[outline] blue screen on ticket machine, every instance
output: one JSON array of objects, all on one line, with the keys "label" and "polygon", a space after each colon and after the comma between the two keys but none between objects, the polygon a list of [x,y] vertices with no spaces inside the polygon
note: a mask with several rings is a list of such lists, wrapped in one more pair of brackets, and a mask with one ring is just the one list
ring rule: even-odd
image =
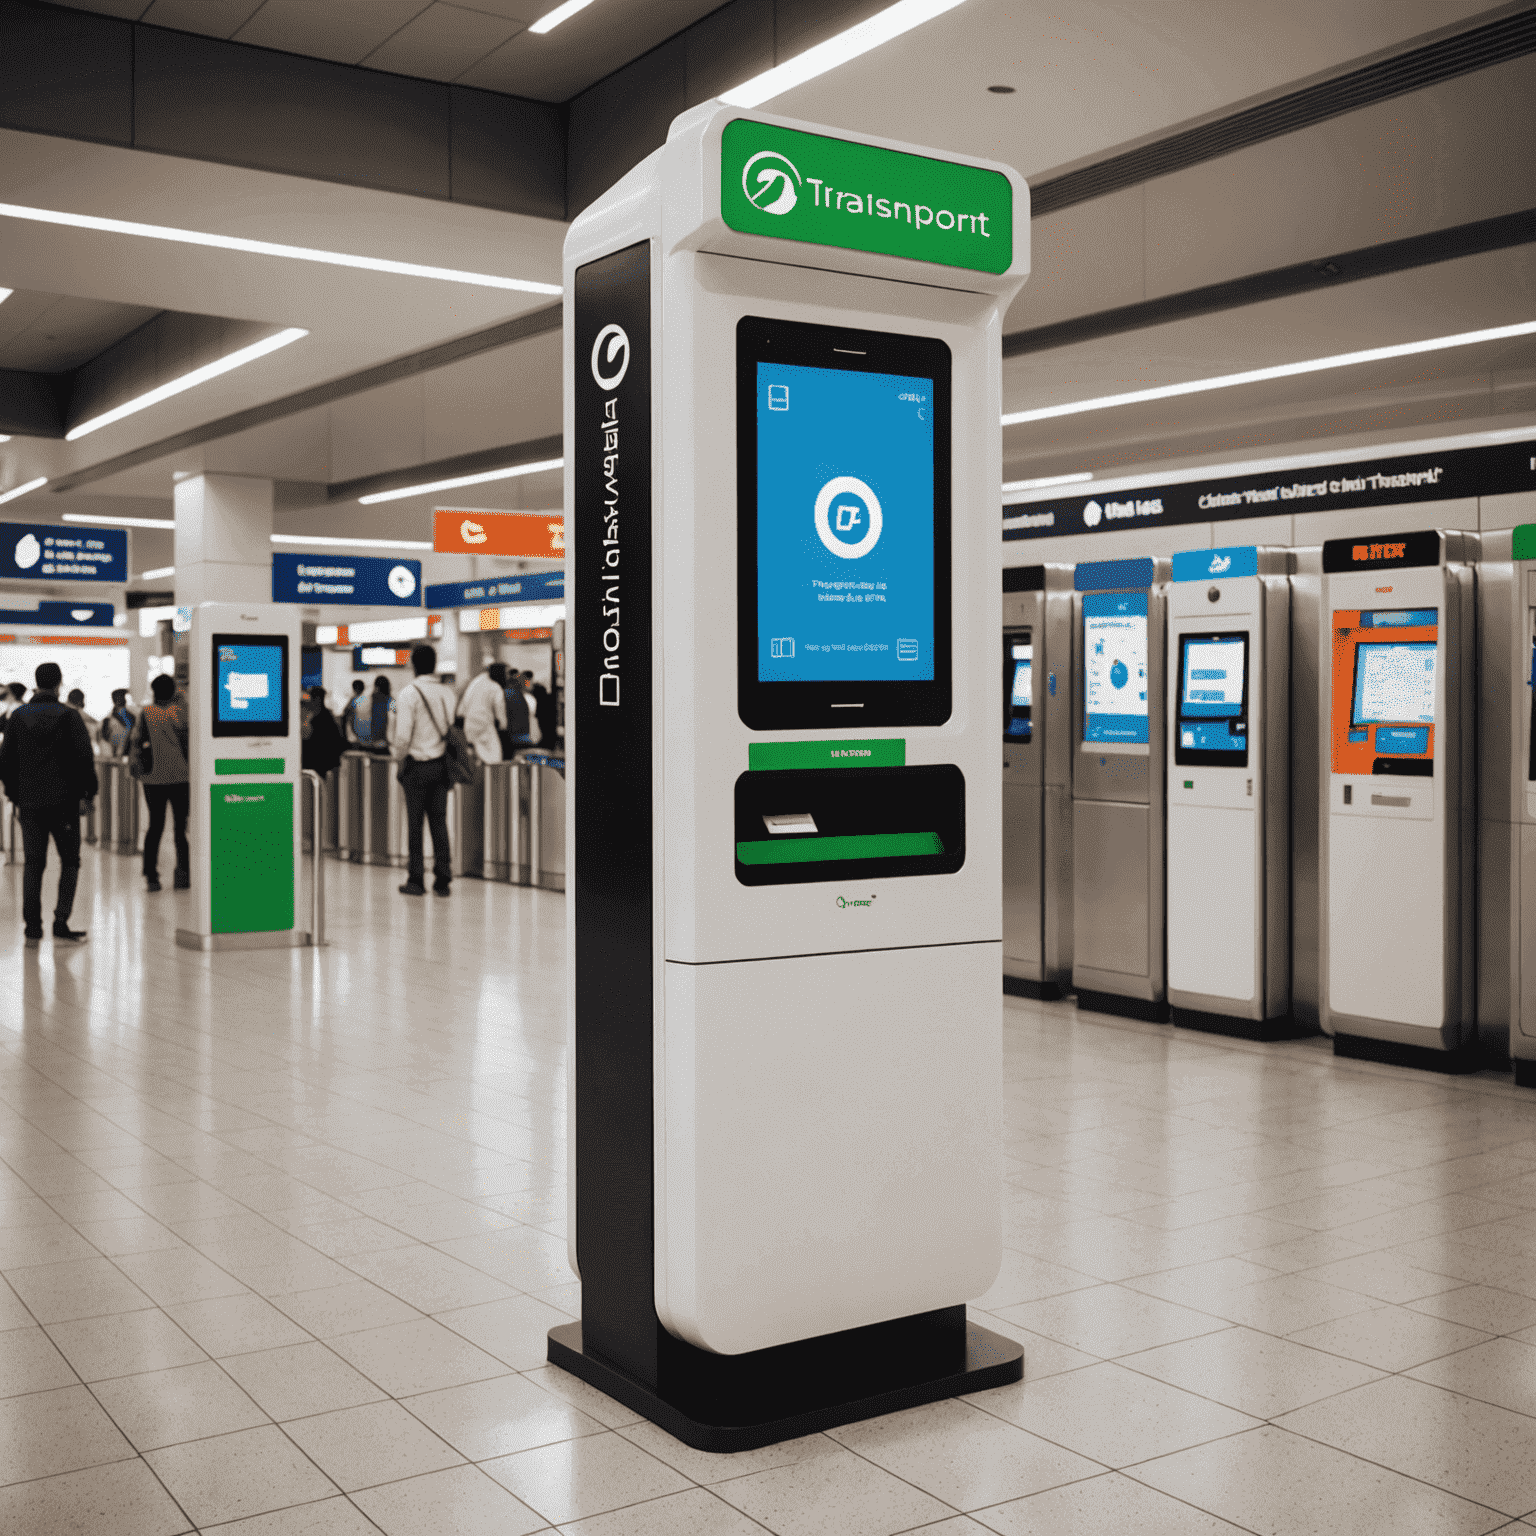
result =
[{"label": "blue screen on ticket machine", "polygon": [[281,635],[273,636],[224,634],[212,636],[213,662],[212,734],[216,737],[263,736],[286,736],[289,732],[288,675],[288,637]]},{"label": "blue screen on ticket machine", "polygon": [[1245,632],[1180,636],[1180,655],[1176,763],[1182,766],[1206,765],[1240,767],[1247,765],[1247,710],[1248,636]]},{"label": "blue screen on ticket machine", "polygon": [[1084,674],[1084,742],[1093,745],[1129,744],[1142,746],[1149,742],[1148,691],[1148,597],[1145,591],[1128,593],[1088,593],[1082,598]]}]

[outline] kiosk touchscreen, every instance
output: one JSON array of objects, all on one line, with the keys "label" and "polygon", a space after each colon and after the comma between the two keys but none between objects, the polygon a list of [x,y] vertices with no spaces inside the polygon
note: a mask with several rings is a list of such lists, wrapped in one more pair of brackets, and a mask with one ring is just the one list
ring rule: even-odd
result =
[{"label": "kiosk touchscreen", "polygon": [[1071,748],[1072,569],[1064,564],[1004,569],[1001,673],[1003,769],[1003,990],[1019,996],[1054,998],[1070,985],[1072,960],[1072,820],[1070,794]]},{"label": "kiosk touchscreen", "polygon": [[1083,1007],[1160,1021],[1166,1018],[1164,946],[1164,692],[1167,559],[1088,562],[1075,567],[1075,633],[1078,731],[1072,765],[1074,901],[1073,983]]},{"label": "kiosk touchscreen", "polygon": [[571,508],[567,741],[573,1262],[582,1280],[582,1322],[551,1331],[550,1358],[697,1447],[734,1451],[1020,1376],[1019,1347],[967,1321],[964,1304],[990,1287],[1000,1264],[1002,884],[997,676],[1001,317],[1027,272],[1027,187],[1008,169],[708,103],[677,119],[666,143],[573,221],[565,252],[567,501]]},{"label": "kiosk touchscreen", "polygon": [[1290,734],[1289,730],[1290,558],[1286,551],[1248,546],[1186,551],[1173,556],[1169,619],[1167,814],[1167,988],[1174,1023],[1267,1040],[1298,1032],[1290,1018]]},{"label": "kiosk touchscreen", "polygon": [[1384,538],[1332,540],[1324,546],[1322,713],[1327,768],[1323,847],[1323,1023],[1341,1054],[1379,1053],[1381,1045],[1455,1053],[1475,1044],[1475,962],[1472,948],[1475,864],[1474,615],[1472,564],[1476,535],[1430,531]]}]

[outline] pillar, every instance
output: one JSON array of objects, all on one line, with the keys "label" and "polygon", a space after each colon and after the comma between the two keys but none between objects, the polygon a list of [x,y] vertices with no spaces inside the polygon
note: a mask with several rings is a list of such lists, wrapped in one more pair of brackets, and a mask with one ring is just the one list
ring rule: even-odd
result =
[{"label": "pillar", "polygon": [[271,601],[271,568],[274,490],[271,480],[223,474],[202,474],[178,482],[174,488],[175,601],[179,607],[190,608],[206,601]]}]

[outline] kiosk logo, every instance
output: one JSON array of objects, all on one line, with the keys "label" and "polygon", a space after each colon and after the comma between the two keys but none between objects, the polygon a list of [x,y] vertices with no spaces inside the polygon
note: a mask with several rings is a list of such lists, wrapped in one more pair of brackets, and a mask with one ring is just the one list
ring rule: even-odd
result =
[{"label": "kiosk logo", "polygon": [[402,600],[410,598],[416,592],[417,582],[415,574],[406,564],[395,564],[387,575],[387,584],[391,592]]},{"label": "kiosk logo", "polygon": [[879,500],[865,482],[851,476],[836,476],[823,486],[815,502],[814,521],[819,538],[829,551],[843,559],[858,559],[869,553],[879,541],[883,528],[883,513]]},{"label": "kiosk logo", "polygon": [[1096,501],[1090,501],[1085,506],[1082,514],[1084,525],[1090,528],[1097,527],[1102,518],[1102,506]]},{"label": "kiosk logo", "polygon": [[843,910],[851,908],[868,908],[872,906],[875,899],[873,895],[867,899],[852,899],[841,896],[836,897],[836,905]]},{"label": "kiosk logo", "polygon": [[1208,573],[1214,575],[1229,572],[1232,566],[1232,559],[1230,555],[1215,554],[1212,558],[1209,568]]},{"label": "kiosk logo", "polygon": [[[794,209],[798,201],[798,188],[802,181],[800,172],[788,158],[774,151],[764,150],[755,154],[747,161],[742,174],[743,191],[753,206],[770,215],[782,216]],[[757,191],[751,185],[753,168],[763,161],[772,162],[756,172]]]},{"label": "kiosk logo", "polygon": [[[616,390],[626,375],[630,360],[631,348],[627,333],[618,324],[608,324],[598,334],[591,353],[591,367],[594,380],[605,391]],[[618,359],[616,371],[604,373],[604,364],[611,368]]]}]

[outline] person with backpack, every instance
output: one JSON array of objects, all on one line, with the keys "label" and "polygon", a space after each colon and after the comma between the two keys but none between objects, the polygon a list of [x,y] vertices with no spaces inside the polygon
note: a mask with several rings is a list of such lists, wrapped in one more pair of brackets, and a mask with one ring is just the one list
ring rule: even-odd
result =
[{"label": "person with backpack", "polygon": [[398,890],[408,896],[425,896],[423,820],[431,827],[434,862],[434,894],[445,897],[450,894],[451,864],[446,810],[450,778],[447,754],[449,733],[454,727],[456,699],[452,690],[435,678],[437,659],[434,647],[421,643],[410,652],[415,680],[402,691],[391,720],[390,739],[401,759],[399,779],[405,793],[408,835],[408,879]]},{"label": "person with backpack", "polygon": [[467,685],[460,702],[460,711],[465,736],[476,751],[483,764],[503,761],[502,742],[507,724],[506,698],[505,693],[506,665],[494,660]]},{"label": "person with backpack", "polygon": [[119,688],[112,691],[113,709],[102,723],[99,736],[107,749],[107,756],[120,757],[126,755],[127,745],[136,718],[127,705],[128,693],[126,689]]},{"label": "person with backpack", "polygon": [[56,663],[44,662],[35,670],[36,688],[31,700],[11,711],[0,747],[0,782],[18,812],[24,844],[23,911],[26,947],[35,949],[43,937],[42,888],[50,837],[59,852],[60,874],[52,932],[56,942],[77,943],[86,940],[87,932],[69,927],[80,867],[80,804],[97,796],[98,782],[89,734],[79,712],[58,700],[62,671]]},{"label": "person with backpack", "polygon": [[128,743],[129,773],[142,783],[149,814],[143,849],[143,871],[149,893],[159,892],[158,855],[168,807],[174,817],[175,890],[190,888],[190,856],[186,830],[190,799],[188,748],[189,714],[187,696],[177,688],[174,678],[162,673],[152,680],[153,702],[145,705],[135,724]]},{"label": "person with backpack", "polygon": [[351,696],[345,705],[340,718],[340,730],[345,750],[358,745],[356,725],[359,708],[364,704],[363,697],[366,687],[365,681],[361,678],[353,678]]},{"label": "person with backpack", "polygon": [[353,734],[359,748],[378,754],[388,754],[394,731],[393,717],[397,705],[391,694],[391,685],[388,676],[381,675],[375,678],[374,690],[370,701],[358,701],[352,717]]}]

